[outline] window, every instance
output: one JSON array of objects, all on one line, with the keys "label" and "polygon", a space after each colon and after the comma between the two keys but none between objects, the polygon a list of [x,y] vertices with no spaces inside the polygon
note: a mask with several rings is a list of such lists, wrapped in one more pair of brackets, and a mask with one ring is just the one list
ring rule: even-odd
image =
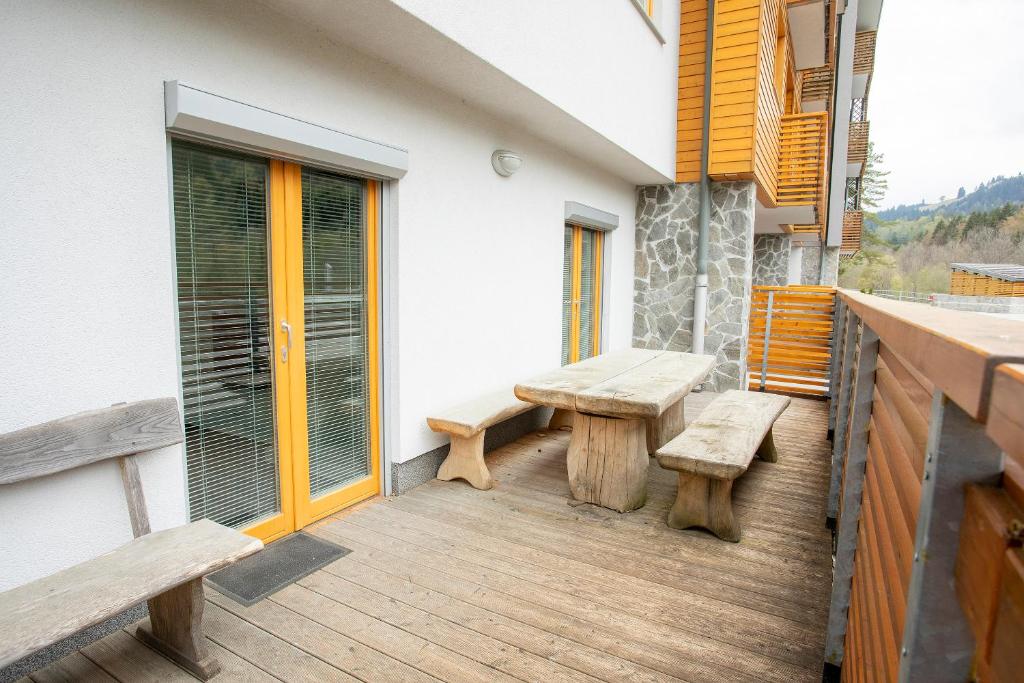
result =
[{"label": "window", "polygon": [[861,181],[860,177],[848,177],[846,185],[845,211],[856,211],[861,209]]},{"label": "window", "polygon": [[600,328],[602,279],[601,275],[604,237],[602,232],[578,226],[566,225],[564,235],[562,311],[562,365],[593,357],[600,353]]},{"label": "window", "polygon": [[852,99],[850,121],[853,122],[862,122],[866,120],[866,99],[862,98],[857,98],[853,100]]}]

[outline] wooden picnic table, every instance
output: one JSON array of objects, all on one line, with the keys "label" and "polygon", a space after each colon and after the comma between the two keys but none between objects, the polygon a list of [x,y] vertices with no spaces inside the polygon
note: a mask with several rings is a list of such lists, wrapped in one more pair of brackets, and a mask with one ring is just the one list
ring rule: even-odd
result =
[{"label": "wooden picnic table", "polygon": [[573,430],[567,457],[569,483],[573,498],[623,512],[642,507],[646,500],[648,456],[683,430],[683,398],[696,386],[705,380],[714,366],[715,356],[642,349],[628,349],[604,354],[548,372],[516,385],[513,393],[521,400],[573,412]]}]

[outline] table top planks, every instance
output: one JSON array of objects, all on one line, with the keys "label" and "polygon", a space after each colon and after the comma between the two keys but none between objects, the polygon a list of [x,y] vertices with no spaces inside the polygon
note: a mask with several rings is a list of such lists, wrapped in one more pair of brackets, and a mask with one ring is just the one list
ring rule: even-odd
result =
[{"label": "table top planks", "polygon": [[707,378],[715,364],[715,356],[673,352],[664,352],[656,357],[623,373],[610,378],[579,393],[576,399],[576,409],[581,412],[632,418],[657,418],[668,408],[686,395]]},{"label": "table top planks", "polygon": [[714,367],[714,356],[643,349],[625,349],[604,354],[548,372],[515,385],[515,394],[520,399],[551,407],[616,417],[643,418],[656,418],[705,379]]}]

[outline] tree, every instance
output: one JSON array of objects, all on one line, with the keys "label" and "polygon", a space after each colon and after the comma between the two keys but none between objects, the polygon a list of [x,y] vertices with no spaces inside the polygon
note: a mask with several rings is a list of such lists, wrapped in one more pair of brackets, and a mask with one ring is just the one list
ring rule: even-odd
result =
[{"label": "tree", "polygon": [[957,195],[957,199],[961,199],[965,197],[966,193],[965,188],[961,186],[958,190]]},{"label": "tree", "polygon": [[875,152],[873,142],[869,141],[867,157],[863,172],[861,183],[861,206],[865,214],[864,218],[868,221],[878,224],[884,223],[875,212],[865,209],[877,209],[885,197],[888,187],[887,177],[890,172],[881,168],[884,161],[884,155]]}]

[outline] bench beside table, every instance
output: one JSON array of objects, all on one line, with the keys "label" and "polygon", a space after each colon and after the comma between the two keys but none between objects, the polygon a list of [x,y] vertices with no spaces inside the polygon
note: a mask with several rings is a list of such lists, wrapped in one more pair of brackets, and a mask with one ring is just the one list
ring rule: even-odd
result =
[{"label": "bench beside table", "polygon": [[730,389],[716,398],[686,430],[659,449],[655,455],[661,467],[679,472],[677,498],[667,517],[668,527],[679,529],[702,526],[724,540],[738,542],[741,532],[732,510],[732,482],[746,472],[755,454],[767,462],[776,462],[778,457],[772,434],[773,425],[792,401],[786,396]]},{"label": "bench beside table", "polygon": [[431,431],[449,434],[451,442],[449,453],[439,469],[436,479],[448,481],[458,478],[466,480],[475,488],[485,490],[492,488],[495,483],[484,460],[484,441],[486,429],[498,423],[516,416],[534,408],[533,404],[517,399],[510,390],[506,389],[448,409],[439,411],[426,419]]},{"label": "bench beside table", "polygon": [[573,412],[573,428],[567,459],[570,489],[575,499],[623,512],[639,508],[645,503],[649,453],[683,429],[683,397],[707,378],[714,364],[714,356],[640,349],[628,349],[602,355],[564,367],[516,385],[515,394],[520,399]]}]

